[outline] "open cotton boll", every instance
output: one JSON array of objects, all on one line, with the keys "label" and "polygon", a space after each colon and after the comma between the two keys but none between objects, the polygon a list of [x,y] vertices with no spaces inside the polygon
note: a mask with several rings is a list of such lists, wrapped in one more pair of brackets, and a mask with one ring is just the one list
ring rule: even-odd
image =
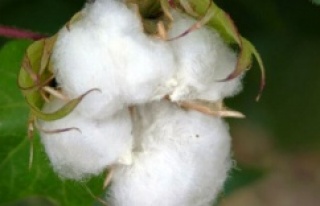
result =
[{"label": "open cotton boll", "polygon": [[91,117],[95,119],[101,119],[111,115],[123,108],[123,99],[120,98],[120,86],[121,82],[118,82],[119,77],[117,77],[116,69],[108,55],[94,33],[89,31],[95,28],[89,25],[85,26],[74,24],[69,33],[66,29],[62,29],[58,35],[58,39],[54,48],[52,59],[54,64],[54,71],[57,82],[65,94],[70,98],[75,98],[92,89],[98,89],[101,91],[93,91],[85,97],[77,107],[77,110],[87,117]]},{"label": "open cotton boll", "polygon": [[145,34],[141,20],[136,11],[127,8],[123,1],[111,0],[97,0],[95,3],[87,7],[88,21],[94,22],[99,26],[100,30],[101,40],[108,49],[110,55],[120,77],[122,97],[123,96],[127,104],[134,104],[145,103],[150,100],[159,99],[166,95],[171,90],[170,86],[171,78],[176,71],[176,61],[172,50],[169,44],[165,41],[158,38],[149,36]]},{"label": "open cotton boll", "polygon": [[[90,176],[99,174],[108,166],[117,162],[132,149],[132,137],[131,133],[132,127],[129,111],[123,110],[108,119],[101,121],[94,121],[83,117],[76,112],[73,112],[61,119],[54,121],[40,121],[39,124],[41,128],[40,132],[41,140],[45,147],[45,150],[49,158],[54,169],[61,177],[79,180]],[[61,107],[63,103],[59,100],[54,100],[46,104],[43,110],[46,112],[52,112]],[[69,131],[50,133],[44,131],[53,131],[67,128],[77,128],[81,131],[74,129]]]},{"label": "open cotton boll", "polygon": [[65,27],[59,32],[58,37],[53,53],[54,72],[58,83],[67,96],[74,98],[93,88],[98,88],[102,92],[93,92],[86,96],[79,106],[78,110],[85,115],[97,119],[101,119],[110,115],[128,105],[145,102],[155,98],[160,98],[167,93],[166,86],[158,86],[165,85],[172,75],[175,64],[173,54],[166,42],[147,36],[143,31],[142,24],[135,11],[129,9],[122,1],[110,0],[97,0],[93,3],[89,4],[83,9],[83,15],[82,19],[72,23],[69,30]]},{"label": "open cotton boll", "polygon": [[88,21],[94,22],[99,26],[102,37],[101,39],[108,48],[113,61],[117,68],[122,81],[122,94],[128,104],[144,103],[148,101],[161,98],[167,94],[170,90],[173,75],[176,71],[176,60],[170,45],[165,41],[155,37],[149,36],[145,34],[141,20],[136,11],[127,8],[123,1],[111,0],[97,0],[95,3],[87,7]]},{"label": "open cotton boll", "polygon": [[[224,79],[235,69],[237,60],[236,54],[225,44],[217,32],[211,28],[203,26],[203,27],[173,41],[171,43],[177,57],[179,66],[177,77],[178,81],[178,85],[170,97],[174,101],[195,99],[199,99],[215,101],[223,99],[225,97],[235,95],[241,88],[241,78],[239,77],[230,81],[221,82],[220,80]],[[172,27],[169,31],[169,36],[174,37],[178,36],[192,26],[197,21],[188,16],[176,11],[172,11],[174,19]]]},{"label": "open cotton boll", "polygon": [[133,160],[133,164],[129,166],[119,166],[115,171],[110,190],[108,194],[108,198],[113,206],[163,206],[210,206],[213,202],[221,189],[227,176],[227,173],[231,165],[230,154],[230,137],[228,133],[228,126],[219,118],[212,117],[193,111],[185,111],[176,106],[165,101],[158,102],[139,107],[138,112],[141,118],[146,120],[142,123],[141,135],[138,139],[138,145],[135,145]]}]

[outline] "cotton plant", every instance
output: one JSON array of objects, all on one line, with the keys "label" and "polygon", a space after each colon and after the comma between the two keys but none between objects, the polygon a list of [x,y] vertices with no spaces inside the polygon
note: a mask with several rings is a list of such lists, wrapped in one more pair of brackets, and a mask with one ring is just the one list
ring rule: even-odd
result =
[{"label": "cotton plant", "polygon": [[[29,137],[32,138],[35,128],[39,131],[41,139],[52,166],[60,177],[82,181],[109,170],[104,186],[110,185],[105,193],[107,204],[116,206],[135,205],[139,206],[160,205],[174,206],[183,205],[207,206],[214,202],[222,188],[231,167],[230,135],[223,117],[245,117],[241,113],[227,109],[223,104],[224,98],[237,94],[241,89],[241,80],[251,63],[251,57],[255,56],[261,67],[262,75],[261,91],[264,85],[264,70],[260,56],[251,43],[240,35],[229,16],[210,0],[129,0],[96,0],[87,2],[82,10],[75,15],[56,35],[36,41],[27,50],[19,76],[19,85],[31,110],[29,125]],[[31,147],[30,164],[32,164],[32,147]]]}]

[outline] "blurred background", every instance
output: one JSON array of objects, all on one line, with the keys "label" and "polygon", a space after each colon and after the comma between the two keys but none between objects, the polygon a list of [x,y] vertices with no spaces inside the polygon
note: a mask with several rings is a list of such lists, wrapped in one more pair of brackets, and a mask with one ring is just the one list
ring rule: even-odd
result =
[{"label": "blurred background", "polygon": [[[217,4],[230,14],[241,34],[254,44],[262,56],[267,71],[267,85],[259,103],[254,101],[258,91],[260,76],[258,67],[255,63],[244,79],[244,90],[240,95],[228,100],[227,105],[246,114],[247,118],[243,120],[229,120],[233,141],[233,156],[235,160],[235,166],[217,205],[230,206],[314,206],[320,205],[320,60],[320,7],[307,0],[268,0],[264,1],[246,0],[215,0]],[[20,62],[24,50],[30,41],[14,41],[0,37],[0,106],[0,165],[0,205],[100,205],[87,190],[89,186],[96,196],[103,194],[101,187],[103,177],[98,177],[88,182],[80,183],[62,181],[54,175],[38,141],[33,170],[28,171],[28,142],[24,140],[27,115],[27,109],[16,86],[14,75],[18,72]],[[0,25],[14,26],[49,35],[54,33],[77,11],[82,7],[84,0],[0,0]],[[13,72],[8,75],[4,70]],[[11,96],[6,98],[8,90]],[[18,105],[13,108],[12,103]]]}]

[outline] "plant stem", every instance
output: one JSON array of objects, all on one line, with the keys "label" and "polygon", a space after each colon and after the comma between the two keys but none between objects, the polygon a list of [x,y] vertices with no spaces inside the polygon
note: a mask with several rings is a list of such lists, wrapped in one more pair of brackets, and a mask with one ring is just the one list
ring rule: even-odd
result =
[{"label": "plant stem", "polygon": [[39,33],[38,33],[22,29],[15,28],[11,27],[5,26],[0,25],[0,37],[12,38],[21,39],[28,39],[37,40],[45,37],[47,36]]}]

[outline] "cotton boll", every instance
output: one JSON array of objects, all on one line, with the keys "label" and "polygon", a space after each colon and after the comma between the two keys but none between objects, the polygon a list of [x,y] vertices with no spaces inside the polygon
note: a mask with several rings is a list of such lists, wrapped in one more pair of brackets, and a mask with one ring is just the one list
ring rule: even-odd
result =
[{"label": "cotton boll", "polygon": [[[129,36],[117,39],[119,41],[114,41],[112,45],[115,53],[117,50],[117,58],[115,61],[120,69],[123,73],[122,80],[124,83],[122,89],[122,93],[128,105],[136,104],[140,104],[163,98],[166,95],[172,90],[170,82],[175,72],[176,65],[174,57],[170,47],[164,42],[162,40],[150,39],[143,35],[138,34],[133,39]],[[126,41],[127,37],[129,41]]]},{"label": "cotton boll", "polygon": [[[99,174],[108,166],[117,162],[132,149],[132,137],[131,133],[132,127],[129,111],[123,110],[108,119],[101,121],[95,121],[84,118],[75,111],[63,118],[55,121],[40,121],[39,123],[41,128],[40,132],[41,140],[45,147],[45,150],[49,158],[54,169],[61,177],[79,180],[90,176]],[[59,100],[54,100],[51,102],[46,104],[44,108],[44,112],[53,112],[59,108],[64,104]],[[44,131],[53,131],[67,128],[77,128],[81,131],[74,129],[69,131],[50,133]]]},{"label": "cotton boll", "polygon": [[97,119],[102,119],[112,114],[128,105],[145,102],[155,98],[160,98],[167,93],[166,87],[161,85],[165,85],[172,75],[175,63],[174,58],[169,46],[164,41],[152,38],[144,34],[141,22],[135,11],[129,9],[122,1],[110,0],[97,0],[93,3],[87,5],[83,11],[83,18],[80,20],[71,24],[70,29],[64,28],[59,32],[58,37],[53,53],[54,72],[58,83],[67,96],[74,98],[79,96],[89,90],[95,88],[100,89],[100,92],[93,92],[84,98],[79,106],[78,110],[85,115]]},{"label": "cotton boll", "polygon": [[[191,32],[184,36],[172,41],[171,43],[179,62],[179,68],[177,76],[178,80],[178,85],[170,97],[174,101],[196,99],[200,99],[214,101],[220,100],[226,97],[231,96],[238,92],[241,88],[240,79],[239,77],[233,80],[224,82],[218,81],[224,79],[235,69],[237,60],[236,54],[225,44],[217,32],[210,28],[204,26],[201,28]],[[172,27],[169,31],[169,35],[171,38],[179,35],[185,31],[197,21],[177,11],[172,11],[174,20]]]},{"label": "cotton boll", "polygon": [[136,104],[145,103],[152,100],[161,98],[167,94],[170,90],[169,84],[176,68],[176,61],[170,45],[166,41],[149,36],[145,34],[140,17],[138,17],[136,11],[128,9],[123,3],[112,0],[100,0],[88,8],[88,19],[99,25],[101,40],[106,47],[108,47],[109,53],[120,77],[119,82],[121,82],[121,92],[127,104]]},{"label": "cotton boll", "polygon": [[173,75],[176,71],[176,60],[171,47],[167,42],[158,38],[149,36],[145,34],[141,20],[136,11],[128,9],[122,1],[110,0],[97,0],[96,4],[92,4],[92,7],[87,7],[88,18],[91,22],[95,22],[100,28],[101,39],[108,48],[113,62],[116,66],[120,77],[123,83],[121,92],[128,104],[137,104],[144,103],[148,101],[161,98],[169,92]]},{"label": "cotton boll", "polygon": [[219,118],[212,117],[193,111],[185,111],[170,103],[161,100],[161,102],[149,104],[145,106],[139,107],[138,112],[144,122],[139,125],[143,126],[140,138],[135,137],[138,143],[135,147],[133,159],[133,164],[129,166],[120,166],[116,169],[108,197],[112,206],[123,206],[127,205],[134,206],[182,206],[208,206],[212,204],[222,187],[231,164],[229,156],[230,150],[230,138],[227,125]]}]

